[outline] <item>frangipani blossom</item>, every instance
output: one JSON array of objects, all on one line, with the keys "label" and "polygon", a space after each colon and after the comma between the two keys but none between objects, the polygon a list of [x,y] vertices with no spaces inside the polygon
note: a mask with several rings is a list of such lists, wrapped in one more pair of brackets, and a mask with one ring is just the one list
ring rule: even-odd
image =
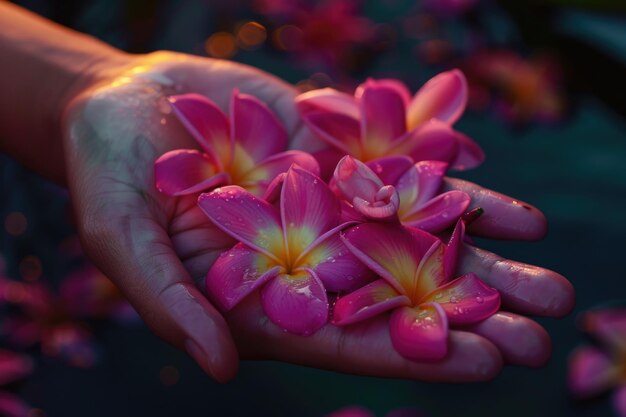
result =
[{"label": "frangipani blossom", "polygon": [[[0,386],[8,385],[23,378],[32,372],[33,362],[29,357],[4,349],[0,349]],[[27,417],[31,408],[18,396],[3,389],[0,389],[0,415],[4,417]]]},{"label": "frangipani blossom", "polygon": [[330,186],[346,203],[346,208],[361,215],[366,220],[375,221],[398,220],[406,226],[415,227],[434,233],[440,232],[455,223],[465,211],[471,202],[468,194],[456,190],[438,194],[448,165],[447,163],[438,161],[422,161],[415,163],[408,157],[389,157],[377,159],[366,164],[350,156],[346,156],[339,161]]},{"label": "frangipani blossom", "polygon": [[320,168],[313,156],[301,151],[286,151],[289,137],[280,122],[267,106],[255,97],[234,91],[230,103],[230,120],[211,100],[197,94],[188,94],[170,97],[173,112],[201,147],[202,151],[190,149],[177,149],[166,153],[155,161],[155,180],[157,188],[166,195],[177,196],[196,193],[227,184],[238,185],[258,196],[263,194],[267,185],[278,174],[286,171],[294,162],[317,174]]},{"label": "frangipani blossom", "polygon": [[589,311],[581,317],[580,323],[583,330],[593,336],[600,346],[583,346],[574,351],[569,362],[569,386],[573,394],[581,398],[590,398],[615,388],[613,399],[613,404],[619,416],[626,417],[626,375],[624,371],[626,367],[626,309],[622,308]]},{"label": "frangipani blossom", "polygon": [[214,224],[240,242],[231,249],[220,256],[209,270],[206,281],[207,292],[220,308],[227,311],[235,306],[253,291],[260,289],[263,308],[270,319],[284,329],[297,334],[309,334],[315,332],[328,321],[328,303],[326,291],[344,291],[358,288],[370,279],[371,273],[346,249],[338,234],[347,225],[342,222],[339,202],[325,183],[316,176],[302,168],[294,165],[289,170],[283,179],[278,208],[264,200],[256,197],[239,186],[226,186],[200,196],[198,204]]},{"label": "frangipani blossom", "polygon": [[465,169],[475,167],[483,161],[484,155],[479,146],[466,136],[450,127],[462,116],[467,100],[467,85],[464,75],[458,70],[452,70],[438,75],[426,83],[412,98],[406,86],[398,81],[389,79],[377,80],[370,79],[358,87],[353,97],[329,88],[307,92],[297,97],[296,102],[304,121],[319,138],[343,154],[351,155],[365,162],[385,156],[398,155],[408,155],[416,161],[435,160],[446,162],[454,169]]},{"label": "frangipani blossom", "polygon": [[353,254],[378,274],[381,278],[337,300],[334,310],[333,322],[338,325],[347,325],[365,320],[389,310],[393,310],[390,319],[390,335],[393,346],[404,357],[416,360],[441,360],[447,353],[448,326],[474,324],[487,318],[499,310],[500,298],[498,291],[487,286],[473,272],[451,280],[455,271],[457,258],[464,232],[463,222],[459,221],[447,246],[430,234],[414,229],[408,229],[401,226],[377,223],[365,223],[349,229],[342,238]]}]

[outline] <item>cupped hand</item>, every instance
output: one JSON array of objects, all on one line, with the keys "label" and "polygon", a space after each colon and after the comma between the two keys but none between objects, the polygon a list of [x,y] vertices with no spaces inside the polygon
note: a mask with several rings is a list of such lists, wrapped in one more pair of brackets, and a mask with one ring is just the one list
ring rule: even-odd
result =
[{"label": "cupped hand", "polygon": [[[550,340],[544,329],[523,315],[563,316],[573,308],[573,289],[567,280],[558,274],[541,268],[502,259],[491,253],[467,245],[458,273],[472,271],[501,292],[503,308],[512,312],[501,312],[473,327],[451,332],[450,352],[442,362],[422,363],[406,360],[395,352],[389,339],[386,319],[382,317],[357,325],[340,328],[328,324],[313,336],[305,337],[285,333],[266,318],[255,294],[224,316],[216,310],[199,289],[209,268],[220,252],[234,243],[215,229],[197,207],[193,196],[173,198],[160,194],[154,186],[153,166],[155,159],[169,150],[196,147],[194,141],[170,113],[167,96],[192,92],[207,96],[225,110],[233,88],[260,98],[279,116],[293,139],[292,146],[313,150],[316,145],[300,122],[293,104],[295,89],[277,78],[253,68],[229,62],[164,52],[125,58],[126,62],[97,83],[86,88],[71,101],[66,112],[64,127],[67,179],[77,216],[79,231],[85,250],[103,272],[117,284],[153,331],[168,342],[188,352],[208,374],[219,381],[227,381],[236,374],[238,358],[273,359],[350,373],[440,381],[467,381],[489,379],[498,373],[504,362],[537,367],[546,361],[550,353]],[[474,233],[496,238],[527,239],[540,238],[545,232],[545,220],[538,210],[470,183],[449,179],[445,187],[461,189],[471,194],[476,204],[489,209],[472,227]]]}]

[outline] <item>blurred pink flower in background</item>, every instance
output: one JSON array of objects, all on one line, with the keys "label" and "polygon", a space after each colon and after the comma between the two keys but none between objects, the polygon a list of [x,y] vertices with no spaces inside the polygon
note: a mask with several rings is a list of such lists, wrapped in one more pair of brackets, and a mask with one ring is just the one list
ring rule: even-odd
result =
[{"label": "blurred pink flower in background", "polygon": [[613,389],[613,404],[618,416],[626,417],[626,308],[609,308],[588,311],[582,314],[579,320],[580,329],[590,335],[599,344],[595,346],[581,346],[572,353],[569,360],[569,386],[571,391],[577,398],[584,399],[591,398]]},{"label": "blurred pink flower in background", "polygon": [[[32,372],[33,365],[32,361],[29,357],[4,349],[0,349],[0,387],[10,384],[24,378]],[[5,390],[0,388],[0,414],[4,417],[27,417],[31,409],[20,397]]]}]

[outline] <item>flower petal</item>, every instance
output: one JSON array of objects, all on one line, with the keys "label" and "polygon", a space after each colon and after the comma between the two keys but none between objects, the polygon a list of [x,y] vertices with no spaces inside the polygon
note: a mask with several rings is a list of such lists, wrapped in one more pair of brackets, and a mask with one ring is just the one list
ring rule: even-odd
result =
[{"label": "flower petal", "polygon": [[607,390],[617,383],[619,377],[619,373],[612,362],[610,357],[604,352],[597,348],[585,346],[580,348],[573,352],[569,360],[569,367],[568,384],[570,389],[576,396],[583,397],[591,397]]},{"label": "flower petal", "polygon": [[375,197],[378,192],[384,185],[378,176],[365,164],[359,160],[354,158],[347,154],[339,161],[334,172],[333,179],[333,185],[347,201],[352,202],[355,197],[359,197],[367,201],[375,201]]},{"label": "flower petal", "polygon": [[448,280],[455,275],[457,267],[461,249],[464,242],[465,234],[465,223],[461,218],[457,223],[449,240],[444,255],[444,273],[447,280]]},{"label": "flower petal", "polygon": [[444,230],[456,222],[466,210],[469,205],[471,200],[468,194],[460,191],[450,191],[437,196],[421,206],[400,217],[402,223],[414,227],[433,233],[438,233]]},{"label": "flower petal", "polygon": [[416,281],[413,294],[414,294],[413,301],[421,301],[423,296],[446,283],[448,278],[445,274],[444,263],[444,259],[446,247],[441,241],[436,240],[421,259],[416,271]]},{"label": "flower petal", "polygon": [[207,98],[198,94],[186,94],[169,97],[169,101],[172,105],[173,113],[191,134],[201,147],[214,159],[221,168],[228,165],[232,157],[232,142],[230,138],[230,129],[227,117],[215,103]]},{"label": "flower petal", "polygon": [[400,225],[388,224],[366,223],[354,227],[348,230],[343,237],[345,244],[355,256],[394,287],[398,292],[409,296],[413,293],[416,283],[415,275],[420,261],[427,251],[437,239],[430,234],[416,230],[410,231]]},{"label": "flower petal", "polygon": [[341,218],[341,211],[339,202],[327,185],[315,175],[294,164],[289,170],[283,184],[281,196],[281,216],[286,238],[290,258],[294,260],[310,245],[319,237],[326,232],[339,225]]},{"label": "flower petal", "polygon": [[398,182],[397,186],[398,190],[405,188],[418,188],[417,197],[414,201],[415,204],[420,205],[425,203],[437,195],[441,187],[448,165],[447,163],[439,161],[420,161],[415,164],[413,169],[406,172]]},{"label": "flower petal", "polygon": [[296,164],[318,176],[319,174],[319,166],[315,158],[310,154],[300,151],[286,151],[271,156],[262,161],[250,171],[249,171],[238,181],[238,185],[240,185],[255,195],[259,196],[263,195],[271,182],[281,173],[286,173],[293,164]]},{"label": "flower petal", "polygon": [[329,145],[344,153],[359,157],[361,153],[361,129],[358,120],[342,114],[318,111],[316,112],[311,112],[303,116],[303,121],[318,137]]},{"label": "flower petal", "polygon": [[405,99],[399,91],[388,84],[370,79],[360,86],[355,95],[360,102],[362,112],[361,121],[362,137],[364,152],[363,159],[367,160],[385,155],[393,141],[405,133],[406,131]]},{"label": "flower petal", "polygon": [[385,185],[393,185],[395,186],[398,180],[407,170],[413,166],[414,162],[410,157],[403,155],[396,155],[394,156],[390,156],[374,159],[367,162],[366,165],[375,172],[375,173]]},{"label": "flower petal", "polygon": [[605,346],[611,350],[624,354],[626,354],[626,308],[608,308],[588,311],[582,316],[580,322],[583,330],[592,335]]},{"label": "flower petal", "polygon": [[288,136],[282,124],[270,109],[256,97],[246,94],[239,93],[235,91],[231,99],[231,110],[232,136],[236,144],[240,146],[253,161],[261,161],[270,156],[283,151],[287,148]]},{"label": "flower petal", "polygon": [[454,325],[474,324],[487,318],[497,312],[500,306],[500,296],[498,291],[486,285],[474,273],[469,273],[458,278],[443,286],[438,288],[425,296],[422,302],[435,302],[441,305],[447,315],[449,322]]},{"label": "flower petal", "polygon": [[626,385],[622,384],[621,386],[614,391],[612,398],[614,408],[617,412],[618,416],[622,417],[626,417]]},{"label": "flower petal", "polygon": [[368,319],[389,310],[404,306],[410,305],[410,300],[405,296],[400,294],[384,280],[379,279],[353,292],[338,298],[334,306],[333,313],[333,324],[341,326],[351,324]]},{"label": "flower petal", "polygon": [[270,320],[285,330],[296,334],[307,335],[314,333],[328,322],[329,306],[325,290],[321,282],[312,270],[296,275],[280,275],[265,285],[261,291],[263,309],[270,319]]},{"label": "flower petal", "polygon": [[206,290],[212,300],[224,311],[230,310],[248,295],[279,274],[279,267],[276,267],[271,259],[241,243],[222,253],[211,267],[206,278]]},{"label": "flower petal", "polygon": [[468,89],[467,82],[462,72],[457,69],[441,73],[432,78],[421,87],[415,95],[407,110],[407,122],[410,130],[415,127],[433,118],[435,118],[449,124],[455,123],[461,116],[466,107],[468,96]]},{"label": "flower petal", "polygon": [[227,186],[215,190],[210,193],[201,195],[198,200],[198,205],[214,224],[229,235],[264,254],[277,260],[282,256],[284,249],[283,233],[278,215],[273,207],[265,201],[256,197],[239,186]]},{"label": "flower petal", "polygon": [[33,364],[32,360],[27,356],[23,355],[4,349],[0,349],[0,387],[11,383],[23,378],[32,372]]},{"label": "flower petal", "polygon": [[305,256],[301,262],[313,269],[324,285],[327,290],[331,292],[350,291],[361,287],[373,278],[373,273],[351,253],[340,238],[338,234],[336,234],[318,244],[309,252]]},{"label": "flower petal", "polygon": [[484,161],[485,157],[484,152],[480,146],[470,138],[462,133],[457,131],[455,131],[458,147],[458,152],[456,158],[451,163],[451,168],[460,171],[477,167]]},{"label": "flower petal", "polygon": [[457,138],[457,133],[451,127],[444,123],[435,119],[433,119],[416,128],[397,140],[387,154],[394,155],[410,155],[415,161],[432,160],[450,162],[454,161],[457,157],[459,150],[459,144]]},{"label": "flower petal", "polygon": [[195,193],[206,190],[210,188],[218,186],[228,182],[228,175],[224,173],[219,173],[216,166],[209,156],[196,150],[181,149],[168,152],[164,154],[155,161],[154,169],[155,171],[155,183],[158,190],[170,196],[177,196]]},{"label": "flower petal", "polygon": [[324,88],[310,91],[299,95],[295,98],[295,103],[300,114],[304,115],[313,111],[318,111],[322,110],[328,112],[341,114],[356,119],[360,119],[360,110],[354,97],[350,95],[331,88]]},{"label": "flower petal", "polygon": [[436,303],[426,303],[414,308],[408,307],[397,308],[392,314],[389,323],[391,340],[396,351],[406,358],[413,360],[436,360],[443,359],[447,353],[447,347],[448,325],[446,315],[442,308]]}]

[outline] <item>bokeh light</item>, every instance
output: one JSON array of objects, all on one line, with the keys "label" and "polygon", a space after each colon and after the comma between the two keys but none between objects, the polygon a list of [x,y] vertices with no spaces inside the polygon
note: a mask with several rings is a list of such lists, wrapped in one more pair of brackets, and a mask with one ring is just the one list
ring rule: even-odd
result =
[{"label": "bokeh light", "polygon": [[20,212],[16,211],[8,214],[5,219],[5,229],[9,234],[14,236],[18,236],[24,233],[28,227],[28,223],[26,218],[24,214]]},{"label": "bokeh light", "polygon": [[249,21],[240,26],[236,34],[237,45],[241,48],[247,50],[252,50],[261,46],[267,37],[267,32],[264,26],[257,22],[253,21]]},{"label": "bokeh light", "polygon": [[231,33],[225,32],[216,32],[208,38],[205,44],[205,49],[208,55],[215,58],[220,58],[224,59],[232,57],[237,51],[237,46],[235,38]]},{"label": "bokeh light", "polygon": [[38,257],[32,256],[27,256],[20,261],[19,266],[19,272],[21,277],[26,281],[36,281],[41,277],[43,270],[41,262]]}]

